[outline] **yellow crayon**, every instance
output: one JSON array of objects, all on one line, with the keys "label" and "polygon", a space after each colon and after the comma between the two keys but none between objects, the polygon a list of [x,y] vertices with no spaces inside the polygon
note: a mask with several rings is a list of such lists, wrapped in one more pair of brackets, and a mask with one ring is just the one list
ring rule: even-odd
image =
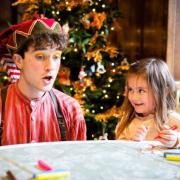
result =
[{"label": "yellow crayon", "polygon": [[70,176],[70,172],[66,171],[57,172],[59,171],[55,172],[51,173],[51,172],[36,174],[34,179],[37,180],[45,180],[54,179],[69,178]]},{"label": "yellow crayon", "polygon": [[164,158],[166,158],[166,160],[173,161],[180,161],[180,156],[178,155],[168,155]]}]

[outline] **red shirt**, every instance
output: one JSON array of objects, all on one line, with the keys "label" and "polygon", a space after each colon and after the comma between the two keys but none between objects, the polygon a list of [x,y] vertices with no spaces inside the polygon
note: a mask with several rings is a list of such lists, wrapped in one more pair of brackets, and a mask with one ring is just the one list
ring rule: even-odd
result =
[{"label": "red shirt", "polygon": [[[35,142],[39,142],[60,141],[61,139],[60,130],[54,109],[54,105],[50,96],[49,92],[47,92],[40,98],[34,100],[30,100],[25,97],[19,90],[16,83],[15,84],[11,84],[8,88],[6,100],[4,116],[3,125],[3,133],[1,143],[3,145],[19,144]],[[53,88],[53,91],[57,97],[65,122],[66,128],[66,140],[86,140],[86,126],[83,114],[81,110],[80,106],[77,101],[73,98]],[[1,117],[2,102],[0,97],[0,119]]]}]

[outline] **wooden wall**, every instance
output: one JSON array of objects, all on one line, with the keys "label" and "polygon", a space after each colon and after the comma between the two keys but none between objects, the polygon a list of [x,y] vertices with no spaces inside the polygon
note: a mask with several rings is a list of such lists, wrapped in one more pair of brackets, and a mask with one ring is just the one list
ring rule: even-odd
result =
[{"label": "wooden wall", "polygon": [[166,57],[167,38],[168,4],[168,0],[117,0],[118,5],[124,17],[120,19],[120,24],[121,28],[116,33],[114,40],[117,45],[122,48],[123,53],[128,56],[128,58],[133,60],[137,58],[152,56],[163,58],[165,61]]},{"label": "wooden wall", "polygon": [[1,0],[0,3],[0,31],[8,27],[9,27],[10,24],[15,24],[17,21],[17,7],[13,6],[10,5],[15,1],[13,0]]},{"label": "wooden wall", "polygon": [[[180,81],[180,5],[180,0],[169,0],[169,4],[168,27],[168,31],[167,54],[167,62],[169,66],[171,71],[173,74],[176,81]],[[180,82],[179,83],[179,90],[180,88]]]}]

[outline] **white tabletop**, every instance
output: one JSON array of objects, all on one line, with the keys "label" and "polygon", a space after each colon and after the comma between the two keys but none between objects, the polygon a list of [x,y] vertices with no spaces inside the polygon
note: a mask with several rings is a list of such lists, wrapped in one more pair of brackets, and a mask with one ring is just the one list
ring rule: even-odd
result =
[{"label": "white tabletop", "polygon": [[[29,179],[31,175],[14,165],[11,160],[19,164],[36,173],[40,171],[35,166],[38,160],[42,160],[57,169],[67,169],[71,175],[71,180],[130,180],[128,179],[137,180],[143,180],[147,179],[150,180],[161,179],[165,180],[174,179],[180,179],[180,162],[175,162],[167,161],[162,155],[161,151],[157,151],[151,152],[149,143],[145,142],[117,141],[97,141],[65,142],[43,143],[37,143],[21,145],[5,146],[0,147],[0,175],[1,177],[5,175],[7,170],[11,170],[15,175],[17,179],[24,180]],[[2,158],[8,158],[9,162]]]}]

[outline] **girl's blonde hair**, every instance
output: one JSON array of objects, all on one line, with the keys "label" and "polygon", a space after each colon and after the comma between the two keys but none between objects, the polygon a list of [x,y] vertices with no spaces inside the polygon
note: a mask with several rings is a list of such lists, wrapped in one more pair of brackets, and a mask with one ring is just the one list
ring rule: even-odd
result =
[{"label": "girl's blonde hair", "polygon": [[[127,76],[127,80],[129,74],[134,74],[139,76],[144,75],[147,80],[149,86],[152,90],[154,95],[155,101],[155,116],[156,122],[155,122],[158,129],[162,129],[162,127],[168,120],[168,111],[170,110],[174,110],[175,108],[175,92],[176,88],[175,86],[175,82],[169,70],[167,65],[163,60],[154,58],[144,58],[132,64],[129,70]],[[123,103],[120,110],[120,120],[117,125],[115,131],[117,140],[125,128],[129,125],[134,118],[135,116],[135,111],[128,99],[128,92],[126,92],[126,95]]]}]

